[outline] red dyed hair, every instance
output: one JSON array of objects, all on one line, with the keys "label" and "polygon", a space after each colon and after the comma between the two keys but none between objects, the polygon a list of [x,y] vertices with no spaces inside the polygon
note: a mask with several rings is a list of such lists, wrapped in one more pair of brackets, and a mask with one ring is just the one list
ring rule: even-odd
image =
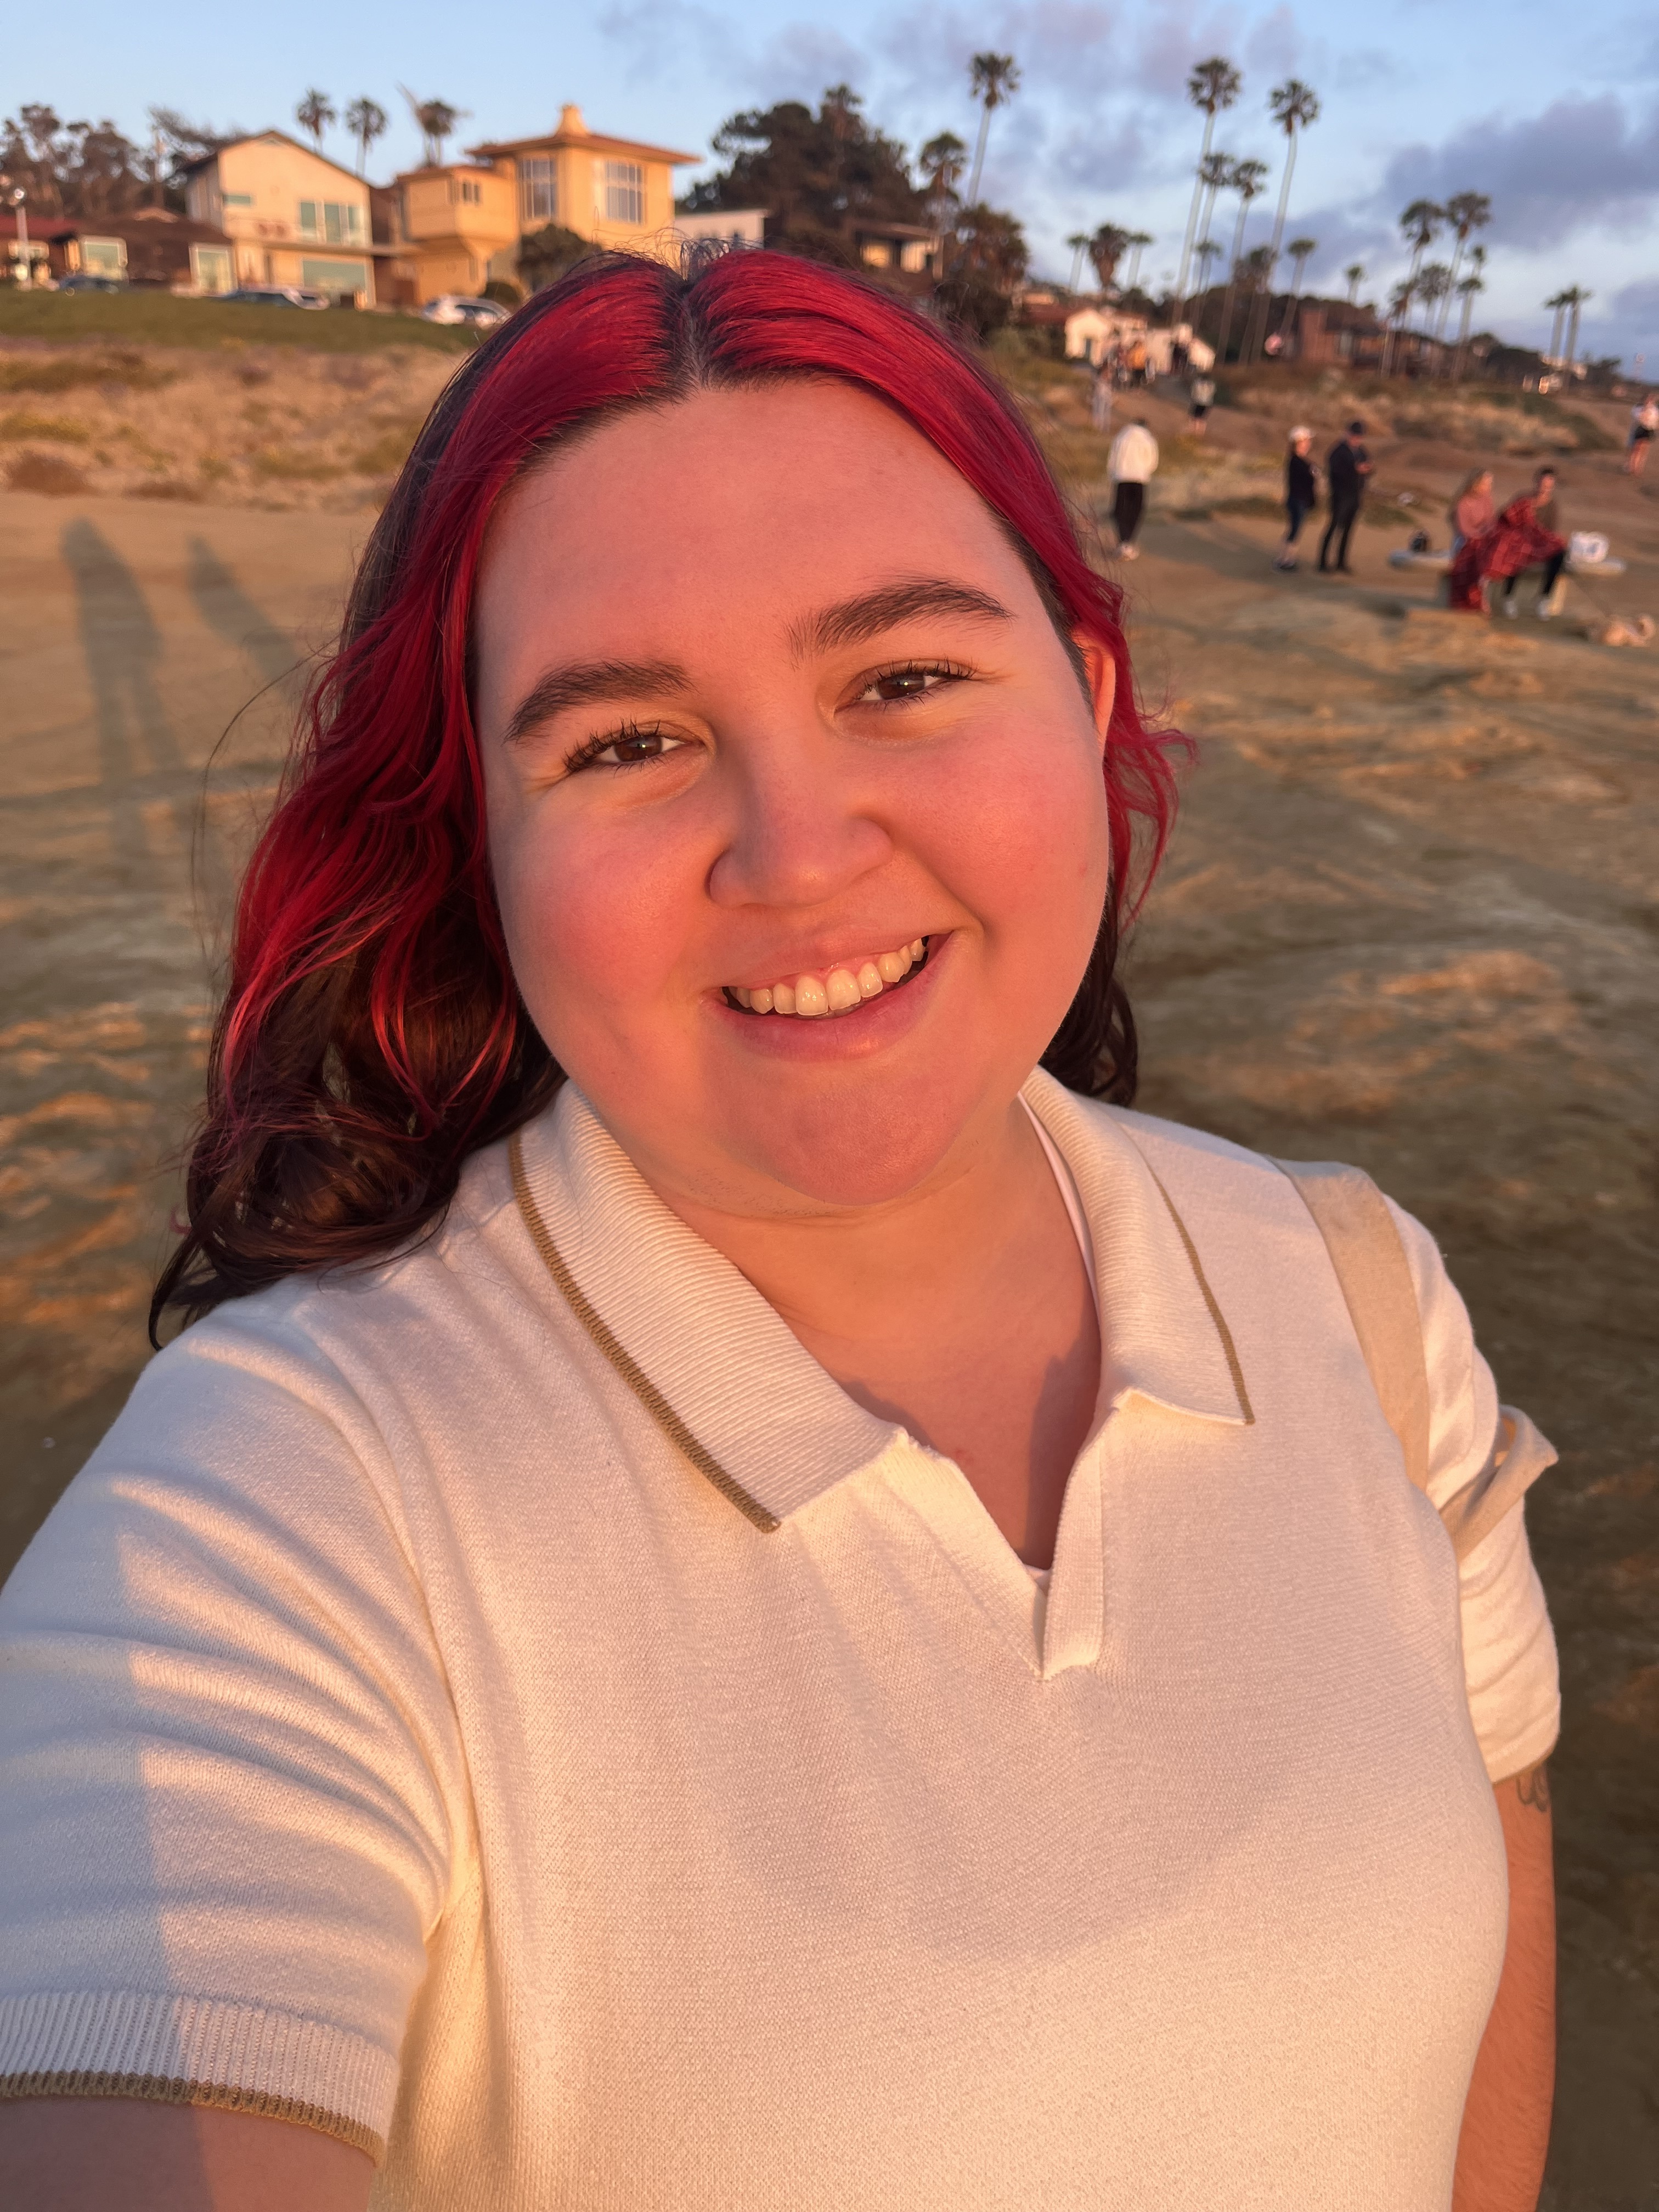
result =
[{"label": "red dyed hair", "polygon": [[1119,680],[1104,759],[1111,805],[1112,885],[1091,968],[1043,1063],[1074,1088],[1126,1100],[1134,1089],[1134,1031],[1114,966],[1139,852],[1141,889],[1162,851],[1175,807],[1170,733],[1150,731],[1139,713],[1121,624],[1121,592],[1093,569],[1040,449],[1001,386],[938,326],[875,288],[804,260],[767,252],[731,253],[686,277],[639,258],[596,257],[525,307],[473,354],[435,405],[364,553],[337,653],[313,687],[283,796],[255,850],[239,896],[228,987],[211,1053],[206,1115],[189,1160],[186,1231],[156,1286],[150,1327],[169,1304],[194,1313],[290,1273],[375,1257],[439,1219],[468,1154],[539,1111],[562,1078],[524,1011],[507,960],[488,867],[480,763],[469,696],[467,654],[483,538],[496,501],[515,479],[574,431],[629,408],[669,403],[696,389],[811,375],[843,380],[893,407],[962,473],[1016,541],[1060,631],[1096,639],[1111,653]]}]

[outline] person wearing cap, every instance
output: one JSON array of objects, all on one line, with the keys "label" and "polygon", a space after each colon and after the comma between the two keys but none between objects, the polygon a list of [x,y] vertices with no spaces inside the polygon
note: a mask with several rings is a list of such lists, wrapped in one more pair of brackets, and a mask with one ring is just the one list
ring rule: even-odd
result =
[{"label": "person wearing cap", "polygon": [[[1328,455],[1327,471],[1330,501],[1330,519],[1321,544],[1318,565],[1321,573],[1352,574],[1348,561],[1349,541],[1359,513],[1366,480],[1372,466],[1363,442],[1364,423],[1356,418]],[[1335,561],[1330,558],[1334,545]]]},{"label": "person wearing cap", "polygon": [[1285,466],[1285,505],[1287,521],[1285,537],[1274,562],[1279,570],[1294,570],[1297,564],[1295,549],[1304,519],[1317,500],[1316,472],[1310,457],[1313,433],[1306,425],[1297,425],[1290,433]]}]

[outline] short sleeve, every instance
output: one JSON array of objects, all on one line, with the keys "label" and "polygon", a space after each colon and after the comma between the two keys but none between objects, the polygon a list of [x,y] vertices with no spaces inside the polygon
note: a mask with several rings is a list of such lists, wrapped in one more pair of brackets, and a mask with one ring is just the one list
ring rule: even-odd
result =
[{"label": "short sleeve", "polygon": [[380,2154],[393,2106],[404,2028],[425,1970],[425,1944],[447,1900],[465,1803],[456,1724],[377,1437],[339,1376],[284,1320],[283,1291],[222,1309],[154,1360],[114,1427],[59,1502],[0,1595],[0,2095],[116,2094],[215,2105],[301,2120]]},{"label": "short sleeve", "polygon": [[[1557,1650],[1544,1595],[1528,1544],[1523,1503],[1519,1498],[1459,1561],[1460,1599],[1465,1680],[1470,1712],[1488,1774],[1496,1783],[1547,1757],[1559,1735],[1559,1688]],[[1413,1278],[1422,1322],[1430,1403],[1428,1497],[1443,1513],[1481,1477],[1502,1435],[1498,1391],[1491,1370],[1474,1341],[1468,1312],[1426,1229],[1389,1201]],[[1532,1432],[1539,1448],[1528,1457],[1526,1479],[1534,1479],[1555,1456]]]}]

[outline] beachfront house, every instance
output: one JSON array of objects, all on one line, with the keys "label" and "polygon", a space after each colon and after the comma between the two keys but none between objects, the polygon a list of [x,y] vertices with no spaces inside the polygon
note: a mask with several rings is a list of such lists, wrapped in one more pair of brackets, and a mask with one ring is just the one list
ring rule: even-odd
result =
[{"label": "beachfront house", "polygon": [[446,295],[480,296],[491,280],[514,278],[520,228],[514,179],[505,167],[478,161],[425,166],[397,177],[386,232],[399,249],[388,267],[381,296],[402,305],[420,306]]},{"label": "beachfront house", "polygon": [[471,162],[493,169],[507,185],[513,197],[518,237],[555,223],[599,246],[645,252],[663,259],[678,259],[673,170],[701,161],[703,156],[590,131],[578,106],[565,105],[554,131],[513,141],[488,143],[468,149]]},{"label": "beachfront house", "polygon": [[232,142],[189,164],[185,173],[187,215],[193,220],[222,232],[231,243],[238,284],[301,286],[325,295],[337,303],[369,305],[376,299],[375,263],[393,252],[372,238],[369,186],[352,172],[276,130]]}]

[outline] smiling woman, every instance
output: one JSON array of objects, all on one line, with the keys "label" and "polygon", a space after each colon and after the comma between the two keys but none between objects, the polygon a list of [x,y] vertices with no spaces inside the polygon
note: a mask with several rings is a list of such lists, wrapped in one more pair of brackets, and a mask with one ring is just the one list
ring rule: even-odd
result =
[{"label": "smiling woman", "polygon": [[1089,565],[1036,447],[997,386],[931,325],[848,278],[757,252],[678,278],[648,263],[598,258],[507,322],[444,395],[375,533],[283,799],[248,871],[182,1238],[155,1301],[187,1316],[0,1599],[0,2198],[38,2205],[253,2206],[714,2211],[1446,2203],[1516,2209],[1534,2196],[1549,2108],[1547,1753],[1557,1725],[1554,1654],[1519,1503],[1550,1450],[1497,1394],[1430,1239],[1350,1171],[1292,1170],[1133,1112],[1134,1033],[1115,968],[1120,931],[1170,826],[1173,750],[1138,714],[1115,589]]}]

